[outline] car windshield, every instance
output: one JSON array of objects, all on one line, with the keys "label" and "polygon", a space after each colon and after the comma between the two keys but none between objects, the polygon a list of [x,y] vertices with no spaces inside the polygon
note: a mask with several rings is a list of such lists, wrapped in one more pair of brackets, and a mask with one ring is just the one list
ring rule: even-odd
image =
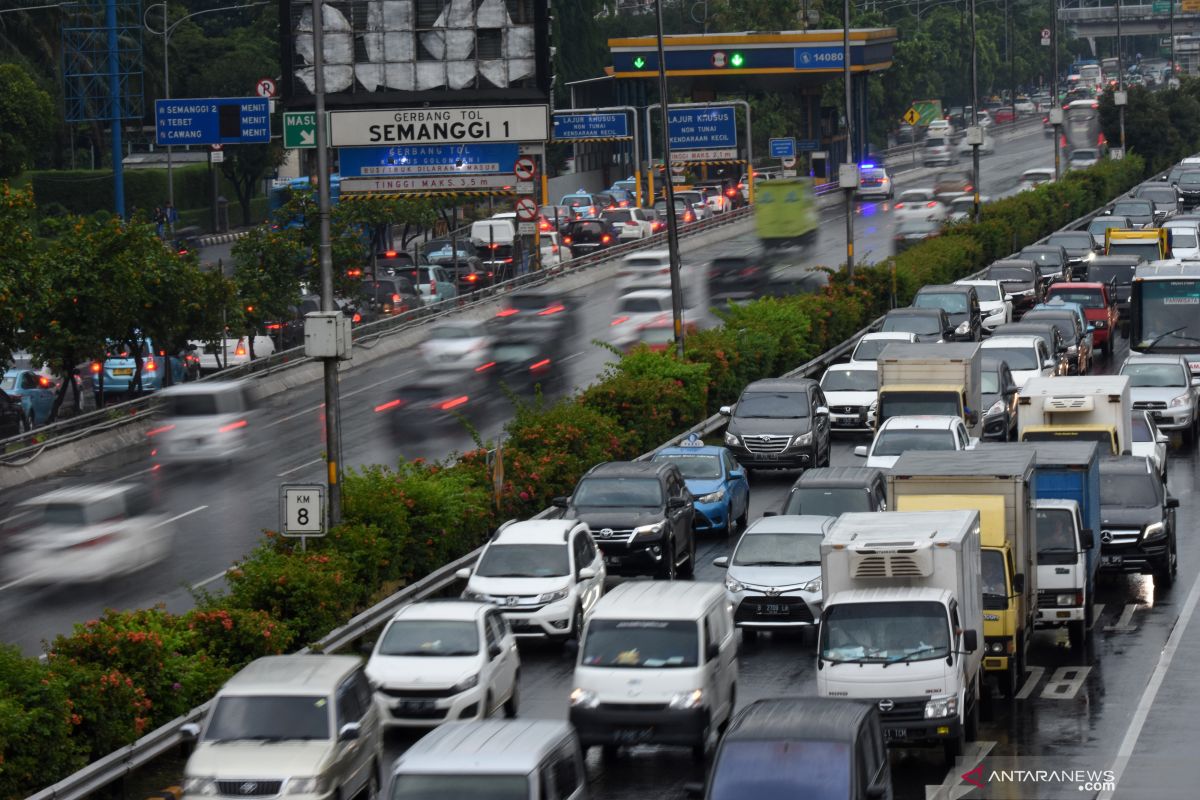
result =
[{"label": "car windshield", "polygon": [[661,485],[658,480],[645,478],[622,478],[590,477],[582,480],[574,495],[573,502],[574,506],[620,508],[656,508],[661,506],[663,502]]},{"label": "car windshield", "polygon": [[1087,278],[1088,282],[1107,283],[1114,281],[1119,285],[1127,285],[1131,284],[1136,271],[1136,265],[1097,264],[1093,263],[1087,267]]},{"label": "car windshield", "polygon": [[990,267],[987,272],[988,278],[1003,282],[1007,281],[1026,282],[1032,282],[1034,279],[1034,274],[1032,269],[1019,267]]},{"label": "car windshield", "polygon": [[819,533],[788,533],[755,533],[742,536],[733,555],[732,564],[739,566],[795,566],[799,565],[820,566],[820,547],[823,535]]},{"label": "car windshield", "polygon": [[390,800],[479,800],[527,800],[531,795],[528,776],[512,774],[483,774],[472,772],[468,774],[397,774],[392,778]]},{"label": "car windshield", "polygon": [[1144,508],[1156,506],[1160,503],[1158,489],[1162,484],[1150,471],[1140,472],[1120,471],[1106,472],[1102,467],[1101,474],[1100,496],[1103,506],[1135,508]]},{"label": "car windshield", "polygon": [[1164,388],[1173,387],[1184,388],[1190,386],[1190,372],[1179,365],[1172,364],[1139,363],[1133,362],[1125,365],[1119,373],[1130,377],[1130,387]]},{"label": "car windshield", "polygon": [[491,359],[501,363],[511,363],[532,360],[542,352],[538,346],[532,343],[510,342],[505,342],[494,347],[491,353]]},{"label": "car windshield", "polygon": [[860,179],[864,182],[878,182],[886,177],[886,172],[881,169],[868,169],[860,171]]},{"label": "car windshield", "polygon": [[588,195],[573,195],[562,198],[561,205],[573,208],[587,207],[592,205],[592,198]]},{"label": "car windshield", "polygon": [[853,370],[833,367],[827,370],[821,380],[822,388],[827,392],[852,391],[863,392],[873,392],[877,390],[877,372],[871,369],[863,370]]},{"label": "car windshield", "polygon": [[[1069,347],[1076,344],[1076,333],[1075,320],[1071,318],[1063,318],[1056,315],[1050,316],[1035,312],[1030,312],[1022,319],[1035,323],[1053,324],[1062,337],[1064,346]],[[1052,337],[1041,336],[1049,349],[1053,344]]]},{"label": "car windshield", "polygon": [[1093,161],[1098,159],[1098,153],[1096,150],[1088,149],[1081,149],[1073,152],[1071,155],[1069,160],[1074,161]]},{"label": "car windshield", "polygon": [[896,228],[896,236],[926,234],[934,232],[938,227],[938,223],[930,220],[903,220]]},{"label": "car windshield", "polygon": [[245,740],[271,741],[326,740],[330,738],[329,721],[329,702],[326,696],[247,696],[228,695],[219,698],[204,733],[204,741],[212,743]]},{"label": "car windshield", "polygon": [[1180,174],[1178,178],[1177,183],[1182,186],[1200,186],[1200,171],[1188,171]]},{"label": "car windshield", "polygon": [[793,489],[789,495],[782,513],[788,515],[807,515],[836,516],[848,512],[866,512],[871,511],[869,494],[863,487],[845,487],[829,488],[801,486]]},{"label": "car windshield", "polygon": [[1060,298],[1065,302],[1077,303],[1087,309],[1102,309],[1106,307],[1100,290],[1096,289],[1085,290],[1071,289],[1053,290],[1048,298]]},{"label": "car windshield", "polygon": [[1197,247],[1197,236],[1194,230],[1179,228],[1170,228],[1170,243],[1172,248],[1186,248],[1188,249]]},{"label": "car windshield", "polygon": [[1016,347],[989,347],[984,350],[987,356],[1005,361],[1011,370],[1015,371],[1040,369],[1042,365],[1038,364],[1036,348],[1030,346]]},{"label": "car windshield", "polygon": [[1113,213],[1127,216],[1138,217],[1145,217],[1152,216],[1153,210],[1150,201],[1126,201],[1116,203],[1113,208]]},{"label": "car windshield", "polygon": [[888,429],[880,433],[871,452],[871,456],[898,456],[909,450],[932,451],[952,451],[956,449],[953,431],[942,429]]},{"label": "car windshield", "polygon": [[403,657],[444,657],[474,655],[479,652],[479,636],[477,624],[472,621],[411,619],[393,621],[386,629],[377,650],[377,655]]},{"label": "car windshield", "polygon": [[645,313],[657,313],[666,311],[669,301],[657,296],[635,297],[627,296],[622,298],[618,306],[617,314]]},{"label": "car windshield", "polygon": [[165,398],[164,407],[164,413],[169,417],[200,416],[210,416],[218,413],[217,394],[177,394]]},{"label": "car windshield", "polygon": [[602,215],[602,219],[610,222],[625,222],[632,221],[633,217],[631,210],[621,210],[607,210]]},{"label": "car windshield", "polygon": [[1021,181],[1029,183],[1038,183],[1047,182],[1053,180],[1053,174],[1046,171],[1027,171],[1021,175]]},{"label": "car windshield", "polygon": [[984,302],[998,302],[1003,299],[998,285],[989,283],[973,284],[979,301]]},{"label": "car windshield", "polygon": [[487,547],[476,568],[476,574],[482,577],[536,578],[565,576],[569,574],[569,562],[566,544],[493,544]]},{"label": "car windshield", "polygon": [[1087,251],[1092,249],[1093,242],[1089,234],[1085,232],[1071,232],[1067,233],[1052,234],[1047,241],[1048,244],[1063,247],[1069,251]]},{"label": "car windshield", "polygon": [[736,407],[736,416],[740,418],[765,418],[782,419],[803,418],[808,416],[808,395],[803,392],[745,392],[739,400]]},{"label": "car windshield", "polygon": [[1036,513],[1037,521],[1037,547],[1039,557],[1049,553],[1076,552],[1077,546],[1073,513],[1068,509],[1056,509],[1039,508]]},{"label": "car windshield", "polygon": [[1022,251],[1020,258],[1034,261],[1039,264],[1054,266],[1061,266],[1064,262],[1061,253],[1054,251]]},{"label": "car windshield", "polygon": [[715,455],[691,454],[660,454],[654,457],[653,461],[669,461],[677,466],[685,479],[716,479],[722,477],[722,470],[720,457]]},{"label": "car windshield", "polygon": [[826,609],[820,631],[820,658],[834,662],[887,662],[917,661],[947,658],[950,649],[949,628],[945,607],[939,603],[928,601],[901,601],[897,602],[841,603]]},{"label": "car windshield", "polygon": [[643,668],[650,669],[697,667],[699,651],[698,627],[696,621],[678,620],[622,620],[593,618],[588,625],[584,639],[581,665],[614,668]]},{"label": "car windshield", "polygon": [[912,305],[919,308],[942,308],[949,314],[967,314],[968,300],[966,293],[954,292],[946,292],[942,293],[932,292],[918,292],[913,300]]},{"label": "car windshield", "polygon": [[0,387],[7,391],[12,391],[16,389],[18,376],[14,374],[6,376],[0,381]]},{"label": "car windshield", "polygon": [[47,503],[40,508],[40,523],[44,525],[70,527],[76,528],[86,526],[89,522],[87,510],[88,506],[70,503]]},{"label": "car windshield", "polygon": [[726,741],[721,745],[719,765],[713,772],[708,797],[712,800],[796,800],[833,800],[852,796],[852,744],[848,741],[796,740],[746,740]]},{"label": "car windshield", "polygon": [[1110,228],[1124,228],[1128,226],[1128,220],[1123,217],[1119,218],[1115,218],[1108,216],[1094,219],[1088,226],[1088,231],[1090,234],[1101,235],[1106,230]]},{"label": "car windshield", "polygon": [[933,192],[921,190],[909,190],[901,193],[900,197],[898,198],[899,202],[906,203],[914,203],[934,200]]},{"label": "car windshield", "polygon": [[857,361],[875,361],[886,346],[896,342],[905,342],[905,339],[867,339],[863,338],[856,347],[852,356],[852,360]]},{"label": "car windshield", "polygon": [[938,317],[934,315],[921,315],[893,314],[889,313],[884,320],[881,330],[885,332],[909,332],[919,335],[937,335],[943,332],[940,327]]},{"label": "car windshield", "polygon": [[1177,201],[1177,196],[1173,188],[1163,187],[1146,187],[1139,192],[1139,198],[1150,200],[1157,206],[1160,204],[1174,206]]}]

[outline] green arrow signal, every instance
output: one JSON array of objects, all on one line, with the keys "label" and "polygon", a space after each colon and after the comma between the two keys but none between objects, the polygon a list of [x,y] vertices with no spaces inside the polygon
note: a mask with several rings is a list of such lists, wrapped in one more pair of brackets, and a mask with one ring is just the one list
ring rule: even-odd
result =
[{"label": "green arrow signal", "polygon": [[641,56],[636,56],[633,60],[633,66],[637,69],[643,69],[646,65],[646,59]]},{"label": "green arrow signal", "polygon": [[734,52],[730,57],[729,62],[732,67],[739,68],[744,65],[744,58],[743,54]]}]

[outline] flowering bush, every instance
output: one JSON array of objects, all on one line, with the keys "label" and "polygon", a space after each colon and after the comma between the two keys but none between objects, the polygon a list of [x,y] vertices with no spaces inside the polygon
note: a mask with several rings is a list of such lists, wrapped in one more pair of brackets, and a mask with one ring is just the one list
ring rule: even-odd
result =
[{"label": "flowering bush", "polygon": [[32,788],[42,785],[46,777],[68,774],[86,764],[89,753],[79,749],[78,744],[72,737],[77,726],[72,720],[73,712],[65,683],[57,678],[47,666],[35,659],[24,658],[16,647],[0,646],[0,798],[17,798],[26,796]]},{"label": "flowering bush", "polygon": [[215,661],[231,667],[238,667],[260,657],[288,652],[295,638],[290,628],[264,611],[235,608],[203,607],[194,609],[183,616],[182,621],[195,635],[195,643]]},{"label": "flowering bush", "polygon": [[[152,705],[143,688],[135,684],[132,678],[118,669],[106,666],[101,662],[92,662],[52,655],[48,660],[51,681],[59,683],[65,690],[71,731],[68,738],[72,745],[80,750],[87,761],[93,761],[135,740],[150,730],[150,716]],[[62,776],[45,770],[33,786],[44,785]]]}]

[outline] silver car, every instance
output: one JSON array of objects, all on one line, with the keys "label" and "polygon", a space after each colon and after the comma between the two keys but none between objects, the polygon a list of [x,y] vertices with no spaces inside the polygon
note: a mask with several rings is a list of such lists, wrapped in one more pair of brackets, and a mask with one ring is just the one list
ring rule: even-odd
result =
[{"label": "silver car", "polygon": [[834,521],[835,517],[806,515],[782,515],[758,519],[746,529],[732,555],[713,559],[714,566],[728,569],[725,581],[727,594],[734,609],[735,624],[742,629],[744,638],[753,638],[761,630],[815,627],[820,616],[822,600],[820,548],[823,537]]},{"label": "silver car", "polygon": [[1129,376],[1131,397],[1134,410],[1148,410],[1158,428],[1164,431],[1180,431],[1186,443],[1194,441],[1197,429],[1196,390],[1187,361],[1183,356],[1146,355],[1130,357],[1123,365],[1120,374]]}]

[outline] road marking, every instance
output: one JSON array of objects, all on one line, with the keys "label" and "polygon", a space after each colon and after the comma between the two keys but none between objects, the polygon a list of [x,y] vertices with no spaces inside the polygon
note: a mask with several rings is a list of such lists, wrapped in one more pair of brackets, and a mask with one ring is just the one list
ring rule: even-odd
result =
[{"label": "road marking", "polygon": [[581,351],[579,351],[566,356],[561,359],[562,362],[567,362],[579,357],[581,357],[585,354]]},{"label": "road marking", "polygon": [[167,525],[186,517],[199,512],[208,508],[208,505],[201,505],[181,513],[167,519],[153,526],[155,528]]},{"label": "road marking", "polygon": [[1080,667],[1059,667],[1048,681],[1040,696],[1044,699],[1069,700],[1075,698],[1091,670],[1088,666]]},{"label": "road marking", "polygon": [[0,587],[0,592],[1,592],[19,585],[27,581],[32,580],[50,571],[47,569],[23,576],[1,586]]},{"label": "road marking", "polygon": [[392,376],[354,390],[342,393],[341,398],[350,397],[356,395],[385,383],[404,377],[416,371],[415,369],[409,369]]},{"label": "road marking", "polygon": [[112,480],[108,483],[122,483],[136,477],[157,470],[157,465],[142,469],[121,478]]},{"label": "road marking", "polygon": [[1120,746],[1111,770],[1114,776],[1112,789],[1106,789],[1098,795],[1097,800],[1112,800],[1125,768],[1132,756],[1142,729],[1147,719],[1166,674],[1169,669],[1200,598],[1200,574],[1193,583],[1182,611],[1161,653],[1155,668],[1151,675]]},{"label": "road marking", "polygon": [[1021,700],[1025,700],[1030,696],[1045,672],[1044,667],[1034,666],[1027,666],[1026,671],[1029,675],[1014,699]]},{"label": "road marking", "polygon": [[954,800],[966,796],[977,787],[962,782],[961,773],[969,772],[977,766],[997,744],[993,741],[976,741],[967,743],[963,754],[949,771],[942,784],[935,786],[925,785],[925,800]]},{"label": "road marking", "polygon": [[293,473],[310,466],[324,461],[323,457],[311,460],[292,468],[277,474],[277,477],[283,477],[289,474]]},{"label": "road marking", "polygon": [[1099,603],[1093,605],[1093,619],[1091,627],[1094,628],[1099,624],[1101,617],[1105,608],[1105,604]]},{"label": "road marking", "polygon": [[1126,604],[1120,617],[1116,623],[1112,625],[1105,626],[1104,630],[1107,632],[1131,632],[1137,630],[1137,626],[1131,624],[1133,615],[1139,605],[1135,604]]},{"label": "road marking", "polygon": [[206,579],[191,586],[190,589],[194,591],[199,589],[217,580],[222,578],[227,574],[228,570],[226,569]]}]

